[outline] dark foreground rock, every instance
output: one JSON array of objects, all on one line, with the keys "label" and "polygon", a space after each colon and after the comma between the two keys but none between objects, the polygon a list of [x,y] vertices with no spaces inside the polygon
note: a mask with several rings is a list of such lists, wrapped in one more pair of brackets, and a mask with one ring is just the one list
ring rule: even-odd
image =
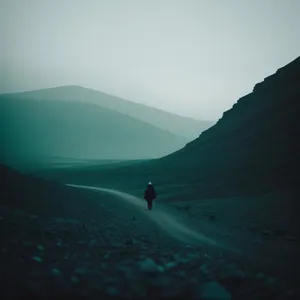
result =
[{"label": "dark foreground rock", "polygon": [[202,246],[189,245],[173,238],[159,226],[147,217],[147,213],[155,213],[155,209],[151,212],[139,210],[122,201],[118,201],[107,194],[69,188],[19,175],[10,171],[5,183],[1,187],[0,216],[0,287],[2,299],[28,298],[51,299],[65,298],[82,299],[246,299],[298,299],[299,291],[296,284],[287,285],[267,273],[259,264],[252,265],[243,257],[238,257],[217,248]]},{"label": "dark foreground rock", "polygon": [[[132,231],[130,223],[119,227],[117,221],[115,226],[107,224],[109,220],[92,220],[84,225],[81,221],[37,216],[33,216],[23,211],[12,210],[1,206],[1,253],[0,260],[1,282],[1,292],[4,298],[13,297],[37,297],[43,299],[50,299],[60,297],[66,297],[95,299],[122,298],[134,299],[151,298],[219,299],[286,299],[288,295],[292,297],[293,291],[283,289],[265,275],[252,273],[248,270],[242,271],[237,264],[230,264],[227,257],[216,252],[211,255],[206,253],[202,247],[197,247],[181,244],[167,236],[159,237],[154,230],[152,235],[143,235],[138,230]],[[128,236],[129,230],[133,236]]]}]

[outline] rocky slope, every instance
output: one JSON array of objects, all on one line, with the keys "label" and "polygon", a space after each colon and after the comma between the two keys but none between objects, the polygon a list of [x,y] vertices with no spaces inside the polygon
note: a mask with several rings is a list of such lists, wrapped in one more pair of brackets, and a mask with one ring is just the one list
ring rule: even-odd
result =
[{"label": "rocky slope", "polygon": [[252,93],[239,99],[232,109],[226,111],[216,125],[205,131],[199,137],[177,152],[161,159],[159,163],[163,165],[169,165],[186,168],[182,172],[183,177],[190,180],[195,184],[203,182],[213,182],[221,188],[223,192],[234,190],[246,189],[250,192],[256,190],[270,190],[278,188],[288,188],[296,184],[299,167],[299,158],[300,146],[298,142],[300,134],[299,114],[300,110],[300,57],[299,57],[267,78],[262,82],[256,85]]}]

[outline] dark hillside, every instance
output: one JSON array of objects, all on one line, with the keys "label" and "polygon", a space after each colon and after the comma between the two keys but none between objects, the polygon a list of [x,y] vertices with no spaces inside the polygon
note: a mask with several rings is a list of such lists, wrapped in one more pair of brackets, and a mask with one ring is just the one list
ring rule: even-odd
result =
[{"label": "dark hillside", "polygon": [[160,160],[163,165],[170,165],[177,166],[184,165],[192,171],[189,176],[186,172],[182,175],[196,183],[212,178],[213,182],[218,183],[224,192],[228,183],[232,189],[254,191],[258,189],[265,189],[270,190],[282,187],[287,188],[296,184],[299,164],[300,143],[299,145],[300,127],[299,123],[300,103],[300,57],[281,69],[274,74],[255,86],[252,93],[239,99],[232,109],[226,111],[216,125],[202,133],[199,138],[190,143],[183,149]]}]

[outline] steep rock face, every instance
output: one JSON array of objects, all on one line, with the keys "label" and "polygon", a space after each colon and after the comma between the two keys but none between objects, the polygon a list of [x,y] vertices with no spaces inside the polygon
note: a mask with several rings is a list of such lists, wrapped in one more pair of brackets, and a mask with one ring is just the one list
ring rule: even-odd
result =
[{"label": "steep rock face", "polygon": [[299,121],[300,105],[300,57],[299,57],[254,87],[253,92],[239,99],[232,108],[224,113],[222,118],[212,127],[204,132],[195,140],[182,149],[160,160],[161,165],[173,165],[179,169],[185,165],[186,170],[178,175],[184,181],[199,185],[204,182],[213,182],[219,186],[231,184],[256,187],[262,186],[270,188],[277,186],[287,187],[296,182],[296,172],[299,168],[299,157],[300,149],[299,145],[300,129]]}]

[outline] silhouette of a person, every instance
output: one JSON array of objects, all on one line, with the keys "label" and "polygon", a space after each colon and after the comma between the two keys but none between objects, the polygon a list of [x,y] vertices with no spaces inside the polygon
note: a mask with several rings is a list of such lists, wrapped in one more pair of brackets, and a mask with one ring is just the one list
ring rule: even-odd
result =
[{"label": "silhouette of a person", "polygon": [[148,205],[148,209],[151,210],[152,208],[153,199],[154,201],[156,198],[156,193],[154,187],[151,182],[149,182],[144,194],[144,199],[147,201]]}]

